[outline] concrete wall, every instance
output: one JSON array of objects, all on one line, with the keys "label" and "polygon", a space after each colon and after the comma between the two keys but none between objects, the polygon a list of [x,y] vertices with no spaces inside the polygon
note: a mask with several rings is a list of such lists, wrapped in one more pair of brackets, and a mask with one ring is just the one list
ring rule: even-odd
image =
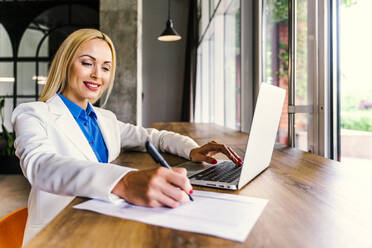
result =
[{"label": "concrete wall", "polygon": [[137,0],[127,0],[123,1],[119,0],[100,0],[100,29],[105,33],[109,35],[115,45],[117,58],[117,67],[114,88],[105,108],[111,110],[116,114],[118,119],[125,122],[136,124],[137,106]]},{"label": "concrete wall", "polygon": [[[157,37],[164,30],[168,13],[168,0],[141,0],[139,6],[137,0],[100,0],[100,29],[111,37],[116,47],[117,57],[117,72],[113,92],[105,108],[112,110],[117,116],[119,120],[149,127],[153,122],[162,121],[179,121],[181,117],[183,87],[185,60],[185,51],[188,16],[188,0],[171,0],[171,16],[174,21],[175,27],[182,37],[180,41],[167,43],[158,41]],[[137,102],[137,90],[140,96],[143,96],[142,103]],[[137,19],[142,17],[142,23],[137,27]],[[138,6],[142,7],[142,13],[137,13]],[[138,40],[137,32],[143,33]],[[137,68],[142,71],[137,77]],[[143,115],[135,118],[139,111]],[[142,118],[142,123],[137,123],[137,119],[141,122]]]},{"label": "concrete wall", "polygon": [[164,29],[167,20],[168,10],[168,0],[143,0],[143,34],[142,38],[143,46],[143,54],[142,58],[143,68],[142,74],[143,78],[143,126],[148,127],[154,122],[161,121],[179,121],[181,117],[181,113],[184,75],[186,40],[188,16],[188,0],[172,0],[171,5],[171,16],[174,21],[175,28],[182,37],[180,41],[167,43],[158,41],[157,38]]}]

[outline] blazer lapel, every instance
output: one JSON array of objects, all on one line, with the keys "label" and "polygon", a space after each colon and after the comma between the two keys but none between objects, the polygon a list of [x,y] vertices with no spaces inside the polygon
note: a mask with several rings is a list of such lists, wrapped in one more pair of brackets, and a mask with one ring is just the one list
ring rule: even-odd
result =
[{"label": "blazer lapel", "polygon": [[94,152],[81,129],[72,115],[69,110],[57,94],[52,97],[46,102],[48,105],[50,110],[55,116],[55,122],[58,127],[60,131],[64,133],[76,147],[77,149],[81,151],[88,160],[93,161],[98,161],[96,156]]}]

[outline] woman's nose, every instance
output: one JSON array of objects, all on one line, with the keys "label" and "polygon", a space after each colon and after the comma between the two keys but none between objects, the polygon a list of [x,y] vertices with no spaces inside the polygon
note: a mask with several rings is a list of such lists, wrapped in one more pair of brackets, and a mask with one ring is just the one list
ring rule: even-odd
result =
[{"label": "woman's nose", "polygon": [[95,79],[99,78],[100,77],[100,73],[98,69],[96,68],[98,67],[94,67],[93,71],[92,69],[91,77]]}]

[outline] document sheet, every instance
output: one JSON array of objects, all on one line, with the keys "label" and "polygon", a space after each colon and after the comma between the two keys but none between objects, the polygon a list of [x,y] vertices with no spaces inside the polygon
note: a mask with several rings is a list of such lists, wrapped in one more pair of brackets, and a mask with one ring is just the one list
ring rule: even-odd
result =
[{"label": "document sheet", "polygon": [[124,201],[117,204],[95,200],[90,200],[74,206],[73,208],[93,211],[103,214],[159,226],[181,230],[211,235],[236,241],[243,242],[246,238],[261,214],[268,201],[263,199],[244,196],[203,191],[195,191],[193,195],[194,201],[186,203],[174,209],[164,207],[160,208],[152,208],[136,206]]}]

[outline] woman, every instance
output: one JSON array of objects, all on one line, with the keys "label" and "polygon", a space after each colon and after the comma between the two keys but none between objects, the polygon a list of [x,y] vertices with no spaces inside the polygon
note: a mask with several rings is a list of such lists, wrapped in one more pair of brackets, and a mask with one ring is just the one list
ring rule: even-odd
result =
[{"label": "woman", "polygon": [[196,161],[204,161],[210,163],[218,163],[210,156],[220,151],[237,163],[241,163],[241,159],[227,146],[213,142],[200,147],[191,138],[171,132],[147,129],[118,121],[112,112],[91,106],[105,93],[105,103],[112,89],[115,73],[116,59],[114,46],[108,36],[95,29],[81,29],[73,33],[64,41],[53,59],[45,86],[38,101],[19,105],[13,112],[12,121],[16,135],[15,147],[24,174],[32,186],[28,204],[29,213],[25,232],[24,245],[32,238],[70,202],[74,196],[82,196],[114,202],[123,199],[134,204],[151,207],[165,206],[176,207],[189,200],[185,192],[192,193],[192,188],[183,168],[176,168],[172,171],[161,167],[154,169],[139,171],[109,163],[118,156],[122,148],[129,150],[145,151],[144,143],[148,138],[157,149]]}]

